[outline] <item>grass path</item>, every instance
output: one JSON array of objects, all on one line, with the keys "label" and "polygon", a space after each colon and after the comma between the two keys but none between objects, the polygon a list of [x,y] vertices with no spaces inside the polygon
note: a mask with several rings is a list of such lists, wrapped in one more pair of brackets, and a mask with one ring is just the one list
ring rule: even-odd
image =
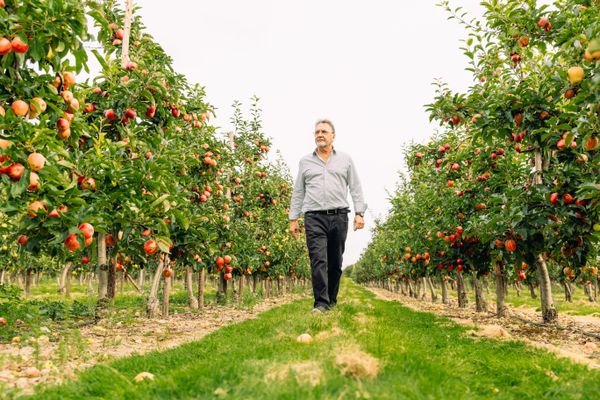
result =
[{"label": "grass path", "polygon": [[[346,280],[339,307],[323,315],[310,315],[310,301],[304,300],[267,311],[257,319],[226,327],[197,342],[190,343],[169,351],[132,357],[97,366],[82,373],[78,381],[62,386],[38,390],[38,399],[179,399],[202,398],[261,399],[450,399],[483,398],[506,399],[593,399],[600,393],[600,371],[588,369],[540,350],[535,350],[519,342],[476,339],[463,335],[467,329],[434,314],[414,312],[398,303],[376,300],[374,295]],[[156,379],[135,383],[134,377],[143,370],[154,374]],[[297,335],[307,332],[315,338],[308,345],[296,342]]]}]

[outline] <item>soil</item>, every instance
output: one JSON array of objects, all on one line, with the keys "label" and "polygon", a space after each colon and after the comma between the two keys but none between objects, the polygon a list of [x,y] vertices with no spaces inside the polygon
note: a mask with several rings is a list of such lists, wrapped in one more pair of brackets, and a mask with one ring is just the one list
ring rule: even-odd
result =
[{"label": "soil", "polygon": [[20,395],[31,394],[38,384],[55,385],[76,378],[77,372],[103,362],[136,354],[143,354],[153,351],[160,351],[172,348],[188,342],[198,340],[210,333],[228,325],[255,318],[261,313],[275,307],[290,303],[305,296],[295,294],[266,299],[249,310],[228,306],[211,305],[198,312],[188,312],[176,314],[164,319],[151,319],[139,317],[123,322],[115,322],[115,318],[108,318],[95,325],[64,332],[50,332],[37,338],[30,339],[23,343],[0,344],[0,398],[10,395]]},{"label": "soil", "polygon": [[530,307],[524,305],[516,308],[507,303],[506,317],[499,318],[495,314],[495,304],[489,305],[486,313],[476,312],[474,303],[470,303],[467,308],[458,308],[456,299],[450,299],[450,304],[433,303],[429,300],[420,300],[394,292],[378,288],[367,288],[380,299],[388,301],[398,301],[407,307],[416,311],[432,312],[447,317],[457,323],[474,329],[466,332],[469,336],[495,338],[499,340],[518,340],[526,343],[534,347],[545,349],[561,357],[586,365],[591,368],[600,368],[600,318],[589,316],[574,316],[563,313],[559,314],[557,325],[543,325],[540,312]]}]

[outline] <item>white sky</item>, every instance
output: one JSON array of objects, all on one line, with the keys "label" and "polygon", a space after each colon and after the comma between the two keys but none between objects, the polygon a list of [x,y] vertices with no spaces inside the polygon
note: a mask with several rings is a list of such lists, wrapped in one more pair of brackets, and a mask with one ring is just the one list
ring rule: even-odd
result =
[{"label": "white sky", "polygon": [[[318,118],[330,118],[336,125],[336,148],[351,155],[357,166],[369,208],[366,218],[366,230],[348,233],[344,265],[356,262],[369,241],[374,218],[384,216],[389,207],[387,190],[393,190],[402,165],[401,150],[404,144],[413,141],[424,142],[436,128],[429,121],[423,106],[433,100],[434,89],[431,84],[436,77],[449,83],[451,89],[464,91],[472,82],[470,73],[466,72],[467,60],[459,49],[467,35],[457,21],[451,20],[442,8],[434,6],[439,0],[404,1],[392,0],[304,0],[300,1],[264,0],[227,0],[211,1],[173,0],[167,1],[135,0],[148,31],[174,60],[176,70],[186,75],[189,81],[206,87],[207,101],[217,107],[217,119],[212,122],[226,130],[230,130],[231,105],[236,98],[248,106],[252,95],[260,97],[265,133],[272,137],[274,150],[280,150],[295,178],[299,159],[314,149],[313,125]],[[478,1],[457,0],[450,3],[452,7],[461,6],[472,17],[481,17],[483,10]]]}]

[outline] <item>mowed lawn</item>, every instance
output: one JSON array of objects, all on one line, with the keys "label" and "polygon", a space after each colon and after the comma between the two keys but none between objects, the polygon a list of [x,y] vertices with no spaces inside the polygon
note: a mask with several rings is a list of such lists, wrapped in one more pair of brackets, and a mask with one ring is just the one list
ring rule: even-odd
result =
[{"label": "mowed lawn", "polygon": [[[226,327],[197,342],[190,343],[169,351],[132,357],[97,366],[82,373],[77,381],[62,386],[38,390],[36,399],[191,399],[195,398],[266,399],[471,399],[478,398],[513,399],[598,399],[600,391],[600,371],[590,369],[517,342],[474,338],[464,333],[469,329],[432,314],[415,312],[398,303],[376,300],[372,294],[345,279],[339,305],[335,309],[322,315],[311,315],[311,301],[305,300],[276,308],[264,313],[257,319]],[[136,383],[133,378],[140,372],[154,373],[154,379]],[[313,339],[310,343],[298,343],[296,338],[303,333],[309,333]]]}]

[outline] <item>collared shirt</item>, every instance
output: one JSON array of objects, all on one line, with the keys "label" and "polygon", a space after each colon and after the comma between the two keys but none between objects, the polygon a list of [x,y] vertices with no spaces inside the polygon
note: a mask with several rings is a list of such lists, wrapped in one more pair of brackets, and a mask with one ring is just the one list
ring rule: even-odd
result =
[{"label": "collared shirt", "polygon": [[361,185],[353,162],[349,155],[339,152],[334,149],[325,163],[318,155],[316,151],[300,159],[298,175],[295,182],[288,219],[294,220],[307,211],[314,211],[345,208],[349,207],[347,199],[349,189],[354,205],[355,212],[365,213],[367,206],[364,199]]}]

